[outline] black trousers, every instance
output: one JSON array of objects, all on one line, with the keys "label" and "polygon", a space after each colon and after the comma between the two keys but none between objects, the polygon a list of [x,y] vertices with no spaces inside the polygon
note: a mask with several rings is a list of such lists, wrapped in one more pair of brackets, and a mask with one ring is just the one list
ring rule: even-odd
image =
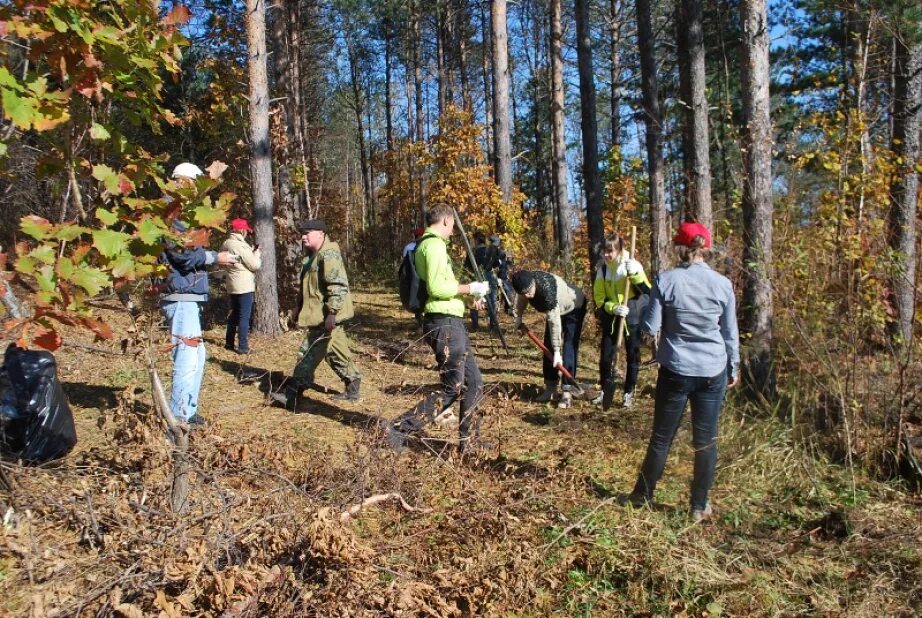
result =
[{"label": "black trousers", "polygon": [[426,314],[423,319],[424,339],[434,351],[439,370],[441,390],[431,393],[415,406],[400,416],[395,425],[396,430],[406,433],[418,432],[435,419],[437,415],[460,399],[460,419],[459,432],[462,439],[478,434],[479,424],[474,419],[474,413],[483,396],[483,380],[462,319],[457,317],[438,314]]},{"label": "black trousers", "polygon": [[[615,316],[604,314],[600,321],[601,337],[601,345],[599,365],[600,381],[603,387],[614,382],[614,370],[613,363],[616,351],[615,347],[617,332],[613,332],[613,326],[616,321]],[[626,354],[626,373],[623,388],[625,393],[633,392],[637,382],[640,366],[640,350],[641,344],[640,323],[628,326],[628,330],[624,334],[624,342]]]},{"label": "black trousers", "polygon": [[[585,298],[582,304],[569,313],[561,316],[562,342],[563,347],[561,354],[564,366],[575,379],[577,375],[578,356],[581,334],[587,309]],[[559,379],[558,370],[552,365],[552,360],[544,356],[542,367],[543,378],[546,385],[557,385]],[[552,345],[549,327],[546,323],[544,334],[544,343],[550,350]]]}]

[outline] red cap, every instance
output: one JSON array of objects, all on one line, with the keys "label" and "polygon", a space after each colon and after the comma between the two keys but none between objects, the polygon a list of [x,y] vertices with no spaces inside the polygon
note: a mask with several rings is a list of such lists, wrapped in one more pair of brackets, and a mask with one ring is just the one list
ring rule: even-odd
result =
[{"label": "red cap", "polygon": [[423,227],[416,227],[414,231],[414,238],[418,238],[422,236],[425,232],[425,228]]},{"label": "red cap", "polygon": [[240,218],[236,218],[231,221],[231,229],[234,231],[240,231],[245,230],[251,232],[254,231],[249,224],[246,219]]},{"label": "red cap", "polygon": [[704,247],[708,249],[711,245],[711,235],[707,227],[699,223],[691,222],[681,223],[676,234],[673,239],[673,244],[691,247],[696,236],[702,236],[704,239]]}]

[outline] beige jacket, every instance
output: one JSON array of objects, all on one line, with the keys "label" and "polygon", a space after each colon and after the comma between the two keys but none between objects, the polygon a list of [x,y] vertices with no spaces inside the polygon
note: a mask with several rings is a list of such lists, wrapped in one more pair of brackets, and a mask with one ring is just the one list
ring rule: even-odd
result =
[{"label": "beige jacket", "polygon": [[254,273],[261,268],[261,259],[246,241],[244,236],[240,233],[232,232],[222,246],[220,251],[226,251],[239,257],[239,261],[226,267],[227,275],[225,280],[227,292],[231,294],[243,294],[255,291],[255,278]]},{"label": "beige jacket", "polygon": [[302,328],[310,328],[322,324],[328,314],[335,314],[337,323],[345,321],[354,316],[353,304],[343,259],[338,244],[327,237],[318,251],[304,259],[300,276],[301,287],[296,311],[298,326]]}]

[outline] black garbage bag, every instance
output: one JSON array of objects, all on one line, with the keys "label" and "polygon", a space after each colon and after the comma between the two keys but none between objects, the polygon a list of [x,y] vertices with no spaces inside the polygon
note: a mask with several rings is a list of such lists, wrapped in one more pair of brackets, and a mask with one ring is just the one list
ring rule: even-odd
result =
[{"label": "black garbage bag", "polygon": [[0,369],[0,450],[6,455],[18,458],[30,463],[41,463],[62,457],[72,449],[77,441],[73,416],[66,396],[56,374],[56,363],[53,355],[48,351],[24,350],[11,343],[6,351],[3,365]]}]

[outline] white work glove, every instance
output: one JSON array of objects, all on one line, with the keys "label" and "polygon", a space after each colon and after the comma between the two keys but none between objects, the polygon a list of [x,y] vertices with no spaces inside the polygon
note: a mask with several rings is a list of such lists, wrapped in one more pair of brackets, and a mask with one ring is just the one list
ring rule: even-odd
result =
[{"label": "white work glove", "polygon": [[633,276],[642,272],[643,270],[642,265],[636,259],[630,258],[625,263],[626,274],[629,276]]},{"label": "white work glove", "polygon": [[486,281],[479,281],[481,282],[474,281],[469,284],[469,292],[471,295],[478,296],[482,298],[488,294],[489,290],[489,283]]},{"label": "white work glove", "polygon": [[614,315],[618,317],[625,318],[629,315],[629,309],[627,305],[622,304],[615,307],[614,310]]},{"label": "white work glove", "polygon": [[559,351],[554,351],[552,363],[555,368],[563,366],[563,360]]}]

